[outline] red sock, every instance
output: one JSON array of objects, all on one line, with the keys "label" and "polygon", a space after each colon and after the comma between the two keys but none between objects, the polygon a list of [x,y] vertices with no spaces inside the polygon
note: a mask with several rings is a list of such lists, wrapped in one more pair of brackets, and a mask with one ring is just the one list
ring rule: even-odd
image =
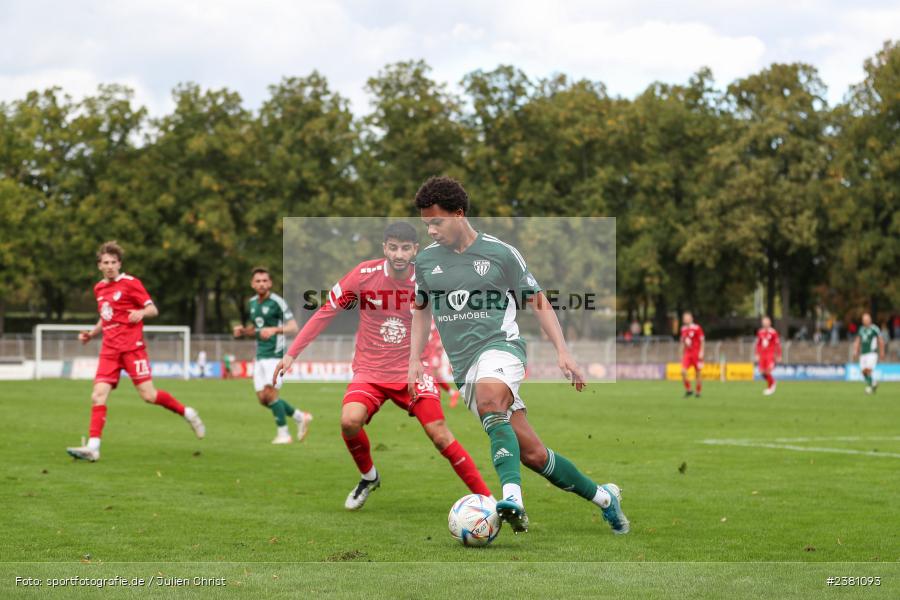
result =
[{"label": "red sock", "polygon": [[683,383],[686,391],[690,391],[691,390],[691,386],[689,381],[686,376],[683,379]]},{"label": "red sock", "polygon": [[767,387],[771,387],[774,383],[774,379],[771,375],[770,373],[766,373],[765,372],[764,377],[767,383]]},{"label": "red sock", "polygon": [[702,382],[698,380],[696,384],[696,393],[699,394],[701,393],[702,383]]},{"label": "red sock", "polygon": [[342,435],[343,439],[359,470],[363,474],[369,472],[373,466],[373,461],[371,456],[369,439],[364,429],[361,429],[355,437],[349,438]]},{"label": "red sock", "polygon": [[92,407],[89,432],[89,436],[93,438],[100,438],[106,421],[107,409],[107,405],[93,405]]},{"label": "red sock", "polygon": [[486,496],[491,496],[491,492],[485,483],[477,467],[469,454],[465,449],[458,441],[455,441],[446,448],[440,452],[450,463],[454,470],[463,482],[465,483],[472,493],[479,494]]},{"label": "red sock", "polygon": [[167,409],[180,415],[184,415],[185,407],[170,394],[163,390],[158,390],[155,404],[159,405]]}]

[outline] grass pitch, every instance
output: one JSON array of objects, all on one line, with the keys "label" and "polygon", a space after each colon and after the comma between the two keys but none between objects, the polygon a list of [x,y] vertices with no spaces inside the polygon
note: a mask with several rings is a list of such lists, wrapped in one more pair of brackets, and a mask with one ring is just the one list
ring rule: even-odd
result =
[{"label": "grass pitch", "polygon": [[[780,382],[777,395],[763,398],[760,383],[706,384],[703,399],[682,399],[680,385],[672,382],[627,382],[591,386],[581,395],[562,385],[525,384],[522,391],[533,424],[548,446],[571,459],[599,483],[618,482],[633,529],[628,536],[613,536],[593,505],[550,486],[542,477],[525,470],[523,484],[532,530],[516,537],[506,528],[488,549],[466,549],[448,537],[445,514],[466,490],[411,417],[387,404],[367,428],[383,483],[360,513],[345,512],[342,501],[359,477],[338,433],[342,385],[298,384],[286,386],[282,397],[316,415],[306,442],[275,448],[272,415],[257,404],[249,381],[158,381],[159,385],[200,411],[209,434],[200,442],[176,415],[141,402],[126,381],[112,396],[100,463],[73,462],[63,450],[78,443],[88,427],[90,382],[56,381],[0,383],[0,417],[6,426],[0,446],[3,467],[0,596],[79,597],[147,595],[147,588],[184,597],[454,597],[611,597],[897,597],[900,593],[900,388],[884,383],[876,396],[864,396],[861,384]],[[449,425],[478,463],[490,487],[498,488],[487,440],[476,419],[461,406],[446,410]],[[107,578],[106,588],[73,585],[50,589],[52,578]],[[829,587],[827,577],[880,577],[880,585]],[[115,576],[145,579],[141,590],[108,582]],[[195,585],[193,577],[224,578],[224,584]],[[26,587],[16,577],[38,577],[43,585]]]}]

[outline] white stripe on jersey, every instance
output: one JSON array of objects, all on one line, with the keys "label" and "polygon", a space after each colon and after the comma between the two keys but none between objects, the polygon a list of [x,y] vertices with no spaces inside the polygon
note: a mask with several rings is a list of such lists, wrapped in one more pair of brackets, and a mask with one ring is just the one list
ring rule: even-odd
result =
[{"label": "white stripe on jersey", "polygon": [[342,291],[339,281],[333,287],[329,296],[329,302],[333,308],[337,309],[338,307],[335,301],[336,299],[340,299],[342,295]]},{"label": "white stripe on jersey", "polygon": [[517,249],[511,245],[495,237],[491,236],[487,234],[483,234],[483,239],[492,242],[502,244],[508,248],[519,263],[523,271],[527,271],[527,268],[524,259]]},{"label": "white stripe on jersey", "polygon": [[436,247],[440,245],[439,243],[435,242],[433,242],[433,243],[425,247],[427,248],[424,249],[428,249]]}]

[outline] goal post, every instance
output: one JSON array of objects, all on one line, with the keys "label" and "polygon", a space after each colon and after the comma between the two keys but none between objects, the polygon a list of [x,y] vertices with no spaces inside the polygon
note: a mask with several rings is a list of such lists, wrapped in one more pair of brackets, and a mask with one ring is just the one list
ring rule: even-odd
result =
[{"label": "goal post", "polygon": [[[70,332],[89,331],[93,329],[96,323],[82,325],[40,324],[34,327],[35,353],[34,379],[42,379],[42,365],[45,361],[44,337],[46,333],[60,332]],[[190,340],[191,330],[189,326],[146,325],[142,328],[145,333],[172,334],[178,334],[182,337],[180,357],[182,363],[183,377],[186,380],[190,378]],[[96,355],[96,351],[91,353]]]}]

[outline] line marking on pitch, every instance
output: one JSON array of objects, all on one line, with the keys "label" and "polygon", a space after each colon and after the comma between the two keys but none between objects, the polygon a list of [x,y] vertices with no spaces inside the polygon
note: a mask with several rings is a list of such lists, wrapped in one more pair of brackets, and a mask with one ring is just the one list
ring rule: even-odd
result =
[{"label": "line marking on pitch", "polygon": [[900,458],[900,453],[869,451],[851,449],[808,446],[798,446],[793,443],[820,441],[900,441],[900,436],[875,436],[871,437],[851,436],[843,436],[839,437],[814,437],[776,438],[772,440],[732,439],[708,439],[700,441],[701,444],[789,450],[803,452],[813,452],[858,455],[878,457]]}]

